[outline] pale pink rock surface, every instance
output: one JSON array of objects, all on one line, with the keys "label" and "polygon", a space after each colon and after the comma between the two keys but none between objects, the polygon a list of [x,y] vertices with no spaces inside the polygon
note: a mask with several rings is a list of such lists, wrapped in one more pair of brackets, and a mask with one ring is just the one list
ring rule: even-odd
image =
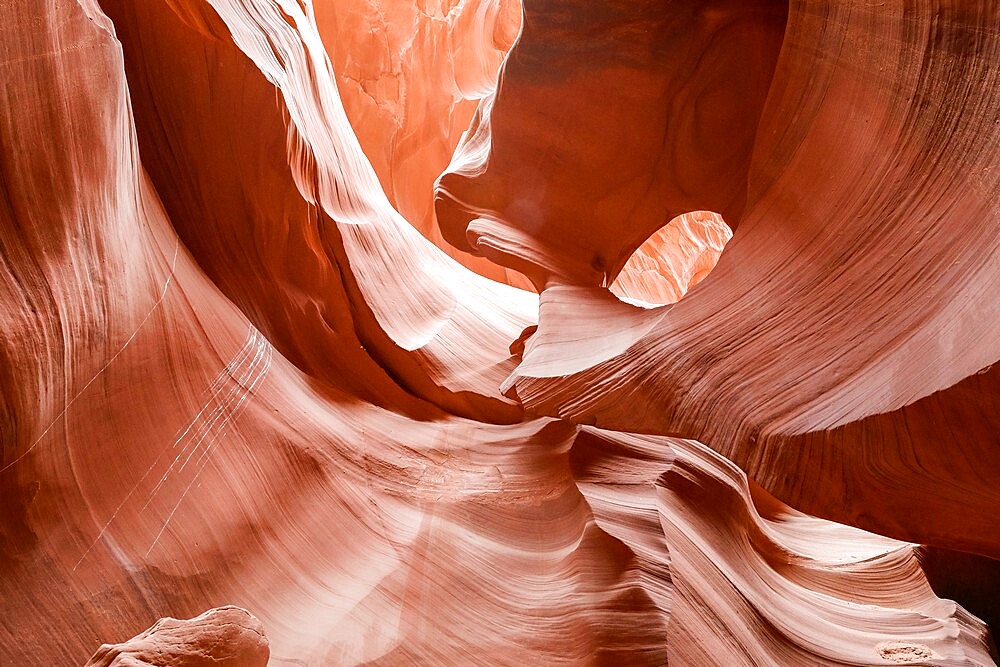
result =
[{"label": "pale pink rock surface", "polygon": [[268,643],[260,621],[244,609],[228,606],[209,610],[195,618],[187,620],[163,618],[146,631],[121,644],[103,645],[84,667],[266,667],[269,655]]},{"label": "pale pink rock surface", "polygon": [[[525,31],[492,95],[487,76],[511,34],[486,39],[475,31],[512,11],[502,3],[370,4],[236,0],[64,0],[21,6],[0,28],[0,182],[0,499],[0,664],[83,664],[100,644],[140,633],[163,616],[187,618],[226,603],[251,611],[268,639],[271,664],[900,664],[992,665],[985,624],[929,587],[922,547],[804,514],[805,508],[938,546],[986,552],[993,538],[989,398],[995,374],[967,375],[965,367],[991,361],[991,301],[968,294],[988,291],[994,215],[973,205],[993,187],[987,169],[973,172],[968,190],[947,190],[970,206],[966,238],[933,224],[916,260],[873,232],[864,247],[830,258],[868,200],[826,190],[781,140],[783,128],[861,179],[855,135],[802,82],[830,80],[882,110],[888,130],[867,141],[899,137],[902,165],[919,146],[893,120],[900,106],[862,92],[857,80],[892,54],[914,68],[871,89],[893,98],[922,71],[939,87],[942,62],[996,45],[985,27],[969,42],[902,29],[930,19],[838,2],[823,16],[794,3],[785,39],[783,6],[723,3],[664,17],[656,36],[701,21],[677,47],[724,51],[695,61],[731,81],[729,43],[755,55],[739,65],[742,106],[708,114],[729,131],[710,152],[681,152],[702,175],[731,159],[699,197],[663,209],[665,192],[652,187],[626,228],[605,225],[638,184],[608,181],[625,164],[644,186],[667,183],[686,160],[658,163],[659,115],[646,117],[680,81],[661,52],[635,53],[615,42],[653,44],[642,22],[671,3],[636,3],[621,26],[621,3],[543,17],[525,4]],[[374,9],[384,8],[386,37],[422,36],[405,65],[409,102],[377,86],[385,117],[339,91],[350,53],[329,43]],[[607,289],[645,238],[677,214],[715,210],[736,230],[714,270],[703,275],[726,234],[686,234],[692,254],[674,246],[669,226],[635,261],[671,260],[661,276],[682,299],[666,308],[630,307]],[[427,239],[421,199],[430,174],[447,160],[437,223],[483,253],[534,279],[540,296],[473,274]],[[830,266],[870,279],[890,259],[911,282],[888,282],[884,328],[869,342],[860,305],[842,330],[819,326],[833,295],[872,305]],[[804,447],[785,459],[738,436],[776,406],[868,463]],[[475,174],[494,157],[494,166],[522,164],[519,182],[538,228],[483,204],[458,232],[463,207],[489,194]],[[569,113],[579,85],[594,116],[584,125],[550,120],[489,136],[505,114]],[[828,230],[774,224],[763,201],[777,210],[840,211]],[[420,79],[427,54],[448,53],[461,96]],[[849,344],[851,373],[828,385],[802,372]],[[871,46],[891,26],[900,32],[896,51],[837,51],[841,32]],[[392,123],[420,134],[416,149],[378,144],[379,129]],[[572,74],[583,47],[613,64],[592,79]],[[628,125],[643,157],[630,163],[627,144],[589,141]],[[906,335],[931,336],[933,320],[955,315],[947,338],[916,346]],[[576,183],[577,162],[611,147],[620,151]],[[867,354],[876,343],[904,361],[892,376]],[[453,123],[479,94],[483,98],[459,147]],[[961,381],[927,406],[918,395],[953,376]],[[167,622],[180,646],[198,646],[199,634]],[[963,26],[988,25],[988,9],[969,5]],[[527,65],[537,91],[518,95],[517,67]],[[897,235],[920,236],[912,217],[897,215]],[[606,262],[574,253],[607,240]],[[420,121],[454,105],[446,129]],[[958,128],[951,137],[988,142],[990,134]],[[610,31],[573,34],[596,16]],[[928,183],[953,172],[928,160]],[[915,458],[900,464],[900,447],[913,441]],[[833,44],[806,39],[825,25]],[[914,103],[917,133],[930,107]],[[954,448],[921,449],[931,435]],[[239,635],[262,645],[253,622]],[[841,412],[874,420],[836,424]],[[568,59],[544,77],[548,57]],[[658,289],[628,297],[655,303]],[[968,282],[941,270],[948,259]],[[970,85],[969,101],[993,93]],[[455,173],[474,191],[460,197]]]}]

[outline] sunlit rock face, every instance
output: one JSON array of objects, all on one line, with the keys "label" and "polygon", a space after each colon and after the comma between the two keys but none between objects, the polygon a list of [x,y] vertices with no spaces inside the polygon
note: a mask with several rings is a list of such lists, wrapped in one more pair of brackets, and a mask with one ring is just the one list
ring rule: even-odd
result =
[{"label": "sunlit rock face", "polygon": [[351,125],[390,202],[415,227],[442,250],[479,273],[506,282],[526,283],[523,278],[503,267],[469,255],[444,242],[433,215],[434,182],[447,165],[462,134],[467,128],[479,102],[496,89],[498,67],[520,31],[520,4],[515,0],[435,0],[428,2],[390,2],[368,0],[356,2],[314,2],[317,26],[331,60],[338,89]]},{"label": "sunlit rock face", "polygon": [[0,664],[263,664],[546,664],[767,665],[994,664],[987,627],[1000,553],[1000,396],[996,363],[1000,358],[1000,132],[1000,10],[986,2],[561,1],[215,0],[56,0],[12,3],[0,40],[0,437]]},{"label": "sunlit rock face", "polygon": [[720,215],[711,212],[697,211],[676,217],[652,235],[632,254],[609,289],[621,299],[651,305],[674,304],[713,270],[723,249],[732,236],[732,231]]}]

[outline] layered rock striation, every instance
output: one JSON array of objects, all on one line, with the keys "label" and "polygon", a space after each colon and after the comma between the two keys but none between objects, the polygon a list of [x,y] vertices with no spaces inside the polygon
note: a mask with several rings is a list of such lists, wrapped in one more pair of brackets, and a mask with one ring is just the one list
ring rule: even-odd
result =
[{"label": "layered rock striation", "polygon": [[965,594],[949,575],[944,549],[994,558],[1000,540],[997,431],[998,138],[995,100],[1000,13],[984,2],[570,2],[312,0],[53,0],[13,3],[0,33],[0,439],[0,664],[56,664],[274,664],[993,664],[986,623],[936,590]]}]

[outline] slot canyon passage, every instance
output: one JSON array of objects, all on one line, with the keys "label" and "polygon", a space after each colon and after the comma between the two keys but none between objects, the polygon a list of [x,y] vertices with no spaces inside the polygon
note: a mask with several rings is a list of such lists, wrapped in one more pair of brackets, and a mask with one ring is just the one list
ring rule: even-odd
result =
[{"label": "slot canyon passage", "polygon": [[990,0],[35,0],[0,0],[0,440],[0,665],[723,665],[995,665],[1000,592],[1000,3]]}]

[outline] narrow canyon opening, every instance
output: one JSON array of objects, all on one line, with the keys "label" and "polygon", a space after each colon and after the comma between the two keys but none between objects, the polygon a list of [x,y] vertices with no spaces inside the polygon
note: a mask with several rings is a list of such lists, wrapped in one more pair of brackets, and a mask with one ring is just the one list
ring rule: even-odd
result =
[{"label": "narrow canyon opening", "polygon": [[653,234],[631,255],[622,270],[610,286],[612,292],[633,304],[647,307],[675,303],[707,276],[715,266],[726,244],[732,237],[732,231],[719,214],[707,211],[696,211],[678,216]]}]

